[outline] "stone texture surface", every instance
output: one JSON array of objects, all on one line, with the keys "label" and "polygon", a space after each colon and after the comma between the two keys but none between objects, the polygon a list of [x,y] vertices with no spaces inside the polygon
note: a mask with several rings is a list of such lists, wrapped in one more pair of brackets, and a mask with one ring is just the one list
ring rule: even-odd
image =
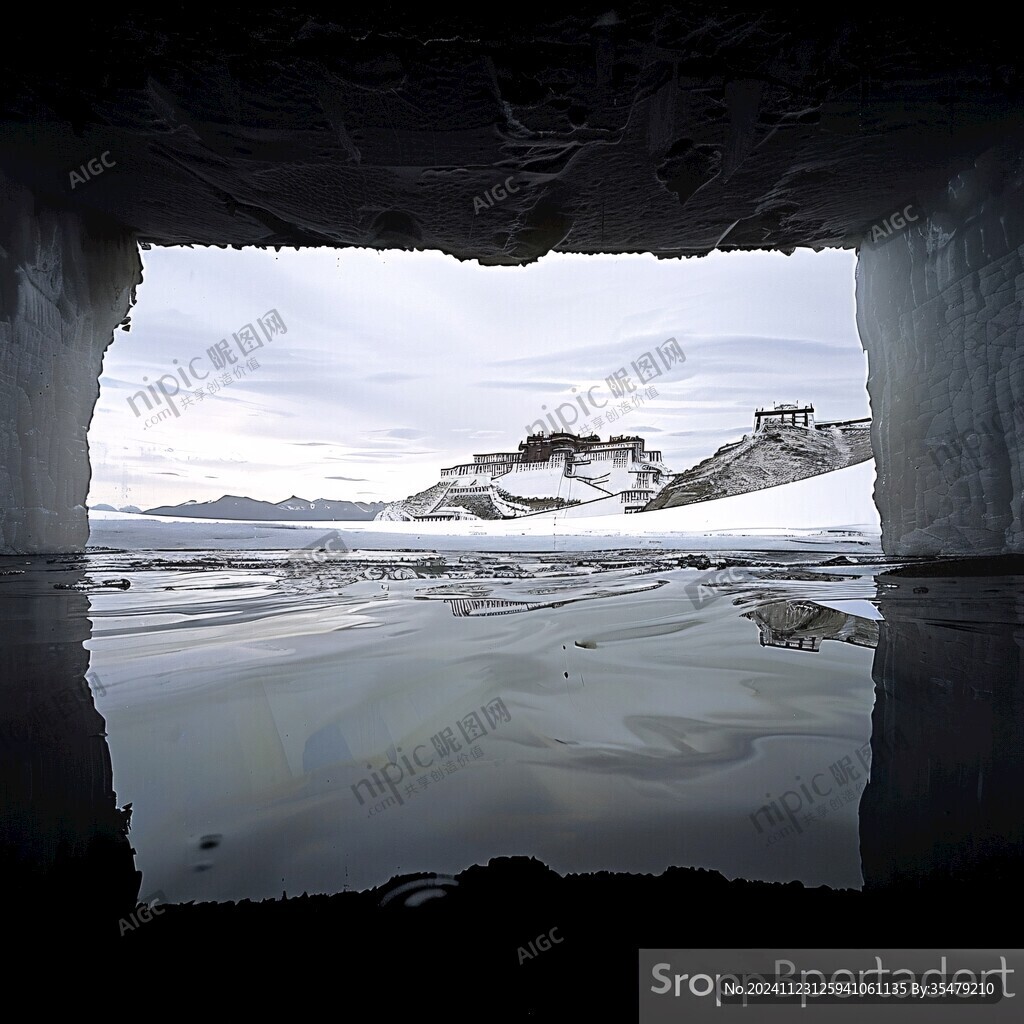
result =
[{"label": "stone texture surface", "polygon": [[857,272],[858,327],[869,358],[868,388],[872,407],[872,439],[878,475],[874,496],[881,515],[885,551],[907,555],[995,554],[1024,551],[1022,512],[1024,427],[1024,165],[1019,154],[992,151],[950,182],[947,190],[927,201],[906,229],[861,249]]},{"label": "stone texture surface", "polygon": [[571,13],[525,9],[392,10],[211,8],[198,20],[192,11],[70,9],[46,29],[62,60],[40,61],[35,25],[10,25],[2,77],[4,165],[8,175],[74,210],[104,212],[154,244],[321,245],[432,248],[489,263],[518,264],[557,251],[700,255],[712,250],[854,245],[866,227],[949,177],[1010,130],[1020,131],[1021,72],[1017,39],[991,19],[924,19],[919,13],[728,9],[715,4],[662,5],[574,6]]},{"label": "stone texture surface", "polygon": [[29,192],[0,179],[0,473],[0,553],[35,553],[73,551],[84,546],[88,533],[85,503],[90,476],[86,434],[99,388],[102,357],[116,326],[125,318],[142,272],[137,247],[129,235],[87,227],[80,216],[41,207]]}]

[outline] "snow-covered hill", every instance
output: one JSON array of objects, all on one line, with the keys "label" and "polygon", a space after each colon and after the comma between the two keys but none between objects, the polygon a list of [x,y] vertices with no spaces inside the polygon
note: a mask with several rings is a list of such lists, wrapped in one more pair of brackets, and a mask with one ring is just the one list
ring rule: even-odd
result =
[{"label": "snow-covered hill", "polygon": [[[871,460],[839,471],[733,497],[637,515],[612,514],[590,518],[573,518],[570,510],[511,520],[482,521],[352,522],[343,525],[344,542],[351,549],[506,550],[587,550],[655,544],[675,548],[729,550],[742,549],[774,550],[817,547],[830,551],[879,550],[880,522],[871,494],[875,483],[875,463]],[[331,523],[245,523],[94,512],[90,514],[90,546],[138,549],[177,549],[308,550],[312,542],[329,540]]]},{"label": "snow-covered hill", "polygon": [[744,437],[741,441],[723,446],[712,456],[674,478],[663,491],[650,502],[646,511],[668,508],[740,494],[789,483],[852,466],[872,458],[868,423],[845,426],[772,425]]}]

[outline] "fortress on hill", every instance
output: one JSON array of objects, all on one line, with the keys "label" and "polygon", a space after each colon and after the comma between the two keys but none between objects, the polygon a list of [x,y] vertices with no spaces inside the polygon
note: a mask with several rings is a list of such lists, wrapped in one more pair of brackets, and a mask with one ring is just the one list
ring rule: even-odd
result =
[{"label": "fortress on hill", "polygon": [[645,440],[637,435],[614,435],[603,441],[598,435],[579,436],[568,432],[530,434],[514,451],[474,454],[473,461],[442,469],[439,485],[383,509],[377,519],[432,520],[515,518],[561,510],[571,515],[599,515],[640,512],[665,486],[673,474],[663,463],[661,451],[647,450]]}]

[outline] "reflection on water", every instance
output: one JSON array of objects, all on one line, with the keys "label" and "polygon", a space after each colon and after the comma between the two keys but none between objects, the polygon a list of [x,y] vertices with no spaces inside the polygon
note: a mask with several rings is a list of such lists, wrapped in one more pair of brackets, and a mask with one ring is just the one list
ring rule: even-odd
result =
[{"label": "reflection on water", "polygon": [[809,601],[773,601],[743,615],[758,624],[761,646],[815,652],[819,652],[823,639],[849,643],[857,646],[875,648],[878,643],[879,629],[876,621]]},{"label": "reflection on water", "polygon": [[876,577],[885,567],[735,552],[702,571],[690,556],[645,552],[519,556],[354,553],[330,562],[281,558],[265,552],[161,558],[95,553],[72,564],[5,559],[1,568],[27,572],[0,578],[6,681],[2,743],[6,789],[2,855],[48,887],[96,868],[95,844],[105,843],[104,889],[95,899],[131,906],[139,889],[126,836],[127,802],[142,887],[172,902],[252,898],[376,885],[398,872],[452,871],[505,854],[531,854],[560,871],[661,871],[669,865],[703,865],[736,876],[854,887],[913,883],[975,870],[1018,855],[1022,816],[1014,801],[1022,779],[1018,579]]},{"label": "reflection on water", "polygon": [[879,750],[861,808],[861,842],[866,886],[874,888],[893,886],[945,886],[958,882],[983,883],[994,891],[1014,892],[1024,843],[1024,669],[1020,647],[1024,641],[1024,594],[1019,566],[1010,566],[1019,575],[969,576],[970,566],[956,565],[956,577],[935,576],[921,567],[910,567],[879,577],[879,608],[885,618],[873,667],[877,698],[872,717],[872,743]]},{"label": "reflection on water", "polygon": [[88,940],[135,906],[139,885],[128,838],[131,810],[118,808],[103,719],[96,709],[90,683],[101,690],[102,682],[87,673],[90,658],[83,644],[89,636],[88,599],[80,590],[85,577],[75,560],[0,559],[0,809],[0,869],[3,873],[5,921],[15,934],[49,928],[58,920],[64,934]]}]

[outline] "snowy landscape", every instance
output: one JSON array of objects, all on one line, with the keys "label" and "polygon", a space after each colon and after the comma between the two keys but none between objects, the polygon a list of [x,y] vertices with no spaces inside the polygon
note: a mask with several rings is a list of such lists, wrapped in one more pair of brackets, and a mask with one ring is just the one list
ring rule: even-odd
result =
[{"label": "snowy landscape", "polygon": [[[841,797],[808,829],[766,795],[864,749],[871,736],[871,668],[880,620],[877,575],[898,565],[882,555],[869,421],[858,391],[864,369],[841,321],[844,265],[835,260],[818,278],[831,297],[783,310],[776,292],[794,288],[780,264],[760,288],[760,330],[826,334],[828,342],[781,341],[816,369],[801,387],[823,397],[796,403],[775,362],[741,340],[703,340],[664,309],[663,268],[604,267],[576,304],[576,334],[615,293],[624,310],[619,341],[584,351],[538,351],[504,379],[484,380],[482,405],[471,381],[428,376],[409,359],[378,401],[350,414],[347,428],[326,428],[333,402],[360,403],[340,382],[314,321],[279,308],[238,333],[240,358],[267,319],[259,367],[204,398],[175,394],[176,415],[134,416],[154,394],[127,382],[147,378],[127,340],[112,348],[91,441],[97,453],[85,554],[10,565],[11,585],[27,593],[50,580],[88,613],[89,684],[106,729],[120,800],[132,803],[132,839],[146,888],[176,903],[369,888],[410,870],[454,872],[511,852],[535,856],[559,872],[665,870],[675,864],[711,867],[732,877],[861,888],[857,796]],[[182,298],[172,286],[184,265],[166,253],[136,312],[134,330],[165,331],[160,310]],[[487,277],[499,307],[509,286],[527,311],[526,291],[564,273],[556,262],[530,278]],[[722,303],[704,317],[708,334],[751,327],[750,311]],[[253,417],[272,397],[285,411],[279,436],[252,443]],[[552,393],[522,433],[513,429],[519,392]],[[257,376],[286,375],[296,359],[321,370],[275,394]],[[717,414],[702,398],[714,372],[734,389]],[[392,271],[373,258],[352,257],[354,274],[367,264],[366,287]],[[425,405],[416,374],[448,396],[448,406]],[[454,268],[429,261],[403,274],[448,276]],[[207,354],[227,365],[231,342]],[[701,269],[706,290],[726,283]],[[457,375],[489,360],[477,352]],[[840,366],[854,400],[835,384]],[[258,258],[244,254],[256,273],[269,274]],[[305,257],[306,277],[324,273]],[[735,360],[712,372],[730,348]]]},{"label": "snowy landscape", "polygon": [[[674,863],[712,866],[730,876],[860,888],[857,800],[842,800],[817,823],[810,841],[764,805],[763,778],[784,790],[794,777],[866,748],[870,735],[870,664],[877,636],[874,574],[884,569],[870,460],[780,485],[641,514],[573,517],[573,507],[506,519],[268,521],[92,511],[88,554],[66,560],[90,605],[89,671],[121,786],[134,797],[133,836],[148,882],[174,901],[268,897],[278,892],[370,887],[407,870],[455,871],[510,850],[529,852],[562,873],[605,869],[660,872]],[[535,807],[523,820],[488,817],[487,807],[510,801]],[[479,736],[443,729],[498,707]],[[656,843],[642,821],[659,821]]]}]

